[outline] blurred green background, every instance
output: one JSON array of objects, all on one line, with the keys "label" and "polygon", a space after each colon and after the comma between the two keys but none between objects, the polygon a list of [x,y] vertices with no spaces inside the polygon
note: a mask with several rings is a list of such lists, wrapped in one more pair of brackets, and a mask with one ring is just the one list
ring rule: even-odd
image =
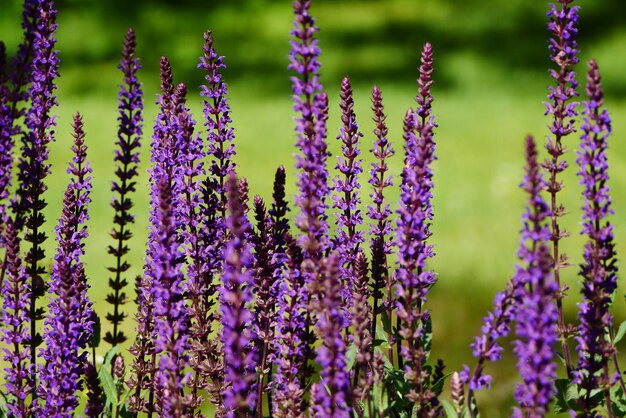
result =
[{"label": "blurred green background", "polygon": [[[382,87],[391,138],[396,151],[391,170],[396,177],[401,169],[401,128],[404,111],[414,104],[419,53],[424,41],[433,42],[435,54],[434,112],[438,120],[434,234],[432,238],[437,254],[432,263],[440,278],[428,299],[435,323],[434,355],[444,358],[450,371],[473,361],[468,347],[496,292],[501,290],[514,269],[524,195],[517,189],[522,176],[524,136],[530,133],[544,144],[549,120],[543,114],[549,79],[545,1],[507,0],[315,0],[312,9],[320,28],[322,81],[331,98],[329,141],[334,156],[340,148],[335,138],[339,124],[338,94],[341,77],[349,74],[354,84],[357,118],[364,135],[361,147],[368,168],[373,138],[369,96],[373,85]],[[212,28],[218,53],[226,56],[225,78],[229,86],[240,174],[248,178],[252,193],[270,199],[274,171],[281,163],[288,169],[289,197],[295,194],[293,146],[295,140],[288,63],[292,10],[290,0],[133,0],[59,0],[58,5],[60,68],[57,141],[51,146],[52,175],[47,200],[48,236],[52,236],[67,179],[65,168],[70,155],[69,125],[73,112],[83,112],[94,173],[94,189],[86,262],[96,308],[101,317],[106,313],[107,267],[113,260],[106,254],[112,217],[110,184],[114,170],[112,162],[116,130],[117,87],[121,80],[117,67],[122,40],[128,26],[136,29],[146,107],[141,173],[148,169],[150,134],[156,110],[159,56],[171,58],[176,82],[187,83],[191,106],[201,127],[201,102],[198,94],[203,74],[196,69],[204,30]],[[609,152],[618,252],[626,245],[626,148],[622,142],[626,137],[626,10],[620,0],[581,1],[579,81],[585,71],[584,61],[596,57],[603,75],[607,104],[615,123]],[[495,387],[480,398],[486,417],[508,416],[517,373],[511,363],[510,344],[506,342],[505,362],[494,367]],[[572,166],[564,176],[565,190],[560,194],[569,212],[562,222],[572,236],[563,244],[574,265],[580,263],[583,242],[579,235],[581,192]],[[145,173],[135,197],[137,220],[132,246],[133,273],[141,272],[147,229],[148,186]],[[20,40],[20,1],[0,0],[0,37],[13,53]],[[569,318],[574,319],[579,290],[576,265],[562,273],[571,288],[566,304]],[[623,319],[626,312],[621,288],[614,304],[617,320]],[[573,165],[579,136],[568,137],[568,161]],[[362,195],[366,202],[369,189],[364,175]],[[126,322],[127,335],[133,336],[132,319]],[[55,244],[49,239],[48,256],[52,256]]]}]

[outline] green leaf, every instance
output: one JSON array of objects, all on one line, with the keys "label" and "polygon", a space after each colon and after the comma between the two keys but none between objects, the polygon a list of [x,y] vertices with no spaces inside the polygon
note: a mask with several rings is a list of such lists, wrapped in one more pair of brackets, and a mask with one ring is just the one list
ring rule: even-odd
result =
[{"label": "green leaf", "polygon": [[106,397],[107,403],[112,405],[115,408],[118,404],[118,399],[116,387],[114,380],[108,368],[102,367],[99,373],[99,378]]},{"label": "green leaf", "polygon": [[346,353],[346,360],[347,370],[352,370],[356,362],[357,351],[357,347],[353,342],[349,347]]},{"label": "green leaf", "polygon": [[566,378],[556,379],[555,386],[556,390],[557,390],[555,407],[554,408],[554,412],[558,413],[562,413],[567,412],[575,408],[575,401],[578,397],[577,385],[571,384],[569,379]]},{"label": "green leaf", "polygon": [[112,363],[114,359],[118,354],[120,350],[120,347],[121,346],[117,345],[113,347],[105,354],[104,362],[102,368],[108,368],[110,371]]},{"label": "green leaf", "polygon": [[391,319],[388,315],[387,311],[383,311],[380,316],[383,327],[384,332],[388,335],[393,335]]},{"label": "green leaf", "polygon": [[451,403],[446,400],[442,400],[442,404],[447,418],[457,418],[458,416],[456,411],[454,407]]},{"label": "green leaf", "polygon": [[626,321],[625,321],[621,323],[616,334],[615,333],[614,342],[616,344],[623,338],[626,333]]}]

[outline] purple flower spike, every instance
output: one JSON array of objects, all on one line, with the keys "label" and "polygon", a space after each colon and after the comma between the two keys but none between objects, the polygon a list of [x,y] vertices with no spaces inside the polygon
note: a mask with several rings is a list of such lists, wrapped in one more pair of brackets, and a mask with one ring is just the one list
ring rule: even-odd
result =
[{"label": "purple flower spike", "polygon": [[[161,107],[155,123],[151,147],[151,161],[154,165],[150,171],[151,197],[149,245],[147,252],[147,262],[144,268],[145,277],[137,278],[137,302],[138,308],[136,317],[137,327],[135,340],[130,350],[135,358],[131,366],[133,373],[130,383],[133,393],[130,398],[130,408],[135,412],[153,413],[155,406],[154,402],[156,385],[155,319],[156,311],[156,302],[154,290],[158,285],[159,279],[156,260],[159,260],[161,248],[157,245],[161,240],[160,225],[161,214],[160,207],[162,186],[173,190],[174,177],[173,169],[180,171],[176,153],[179,147],[175,146],[172,114],[174,106],[174,90],[170,62],[163,56],[160,61],[161,77],[161,94],[156,103]],[[148,390],[147,399],[144,391]]]},{"label": "purple flower spike", "polygon": [[[50,165],[48,161],[48,144],[54,140],[54,128],[56,124],[52,111],[57,104],[55,93],[56,88],[55,81],[58,75],[58,52],[55,48],[56,14],[52,0],[39,0],[35,6],[38,13],[37,24],[34,32],[31,83],[29,94],[32,103],[25,117],[25,123],[27,130],[23,136],[22,153],[18,163],[18,182],[17,199],[14,204],[15,226],[20,232],[25,225],[27,229],[23,241],[30,242],[30,247],[24,260],[27,274],[31,281],[31,337],[30,344],[32,365],[36,364],[37,348],[41,341],[41,337],[37,332],[37,322],[43,318],[44,310],[37,306],[36,300],[44,295],[46,287],[44,280],[45,268],[42,263],[45,258],[43,247],[47,237],[42,229],[45,219],[42,212],[48,204],[42,199],[47,187],[44,180],[50,172]],[[33,374],[33,384],[36,386],[37,376]]]},{"label": "purple flower spike", "polygon": [[307,354],[307,348],[303,331],[306,327],[307,321],[307,295],[301,269],[303,258],[302,250],[290,235],[285,235],[285,242],[286,266],[280,273],[278,284],[278,306],[274,355],[272,359],[276,362],[277,366],[273,381],[273,416],[280,418],[299,418],[304,417],[304,389],[298,374],[302,368],[306,368]]},{"label": "purple flower spike", "polygon": [[188,336],[188,317],[182,287],[184,278],[181,269],[182,254],[180,248],[174,216],[172,184],[162,177],[158,182],[159,195],[158,206],[155,210],[157,223],[152,225],[151,235],[156,239],[151,240],[148,261],[153,279],[151,291],[154,302],[155,353],[158,357],[158,365],[156,374],[157,402],[160,416],[171,418],[180,418],[190,416],[192,411],[189,400],[182,392],[187,380],[185,369],[187,364]]},{"label": "purple flower spike", "polygon": [[398,259],[397,314],[400,321],[400,336],[408,342],[402,346],[402,356],[405,360],[405,374],[410,385],[407,397],[411,402],[418,404],[418,414],[434,413],[440,406],[435,393],[426,388],[425,381],[429,377],[424,368],[425,354],[423,347],[424,328],[429,318],[429,313],[424,308],[427,293],[436,280],[435,273],[426,269],[426,261],[433,256],[432,245],[426,243],[431,234],[430,227],[433,216],[431,202],[433,185],[431,164],[435,160],[434,149],[433,130],[436,126],[430,113],[431,98],[429,89],[431,84],[430,77],[432,70],[432,52],[430,44],[426,44],[422,53],[420,70],[418,103],[419,107],[416,113],[408,112],[405,118],[406,133],[405,150],[405,166],[402,173],[401,198],[398,222]]},{"label": "purple flower spike", "polygon": [[116,263],[109,269],[115,276],[109,279],[109,286],[113,292],[107,295],[107,302],[113,306],[113,312],[107,314],[107,319],[113,326],[113,331],[105,333],[104,340],[114,346],[127,340],[123,332],[119,330],[119,326],[127,316],[120,308],[128,301],[123,289],[129,284],[123,276],[131,266],[125,258],[130,250],[126,243],[133,236],[128,227],[136,219],[130,211],[133,205],[130,194],[135,192],[136,178],[138,175],[139,149],[142,136],[143,110],[141,83],[137,80],[137,72],[141,68],[135,55],[136,40],[134,30],[129,28],[124,41],[121,64],[117,67],[124,73],[124,84],[120,86],[120,91],[118,97],[119,122],[117,147],[114,159],[117,163],[116,176],[119,181],[113,181],[112,191],[116,194],[111,204],[115,211],[114,222],[116,226],[111,233],[112,238],[116,241],[116,245],[108,246],[108,253],[114,255]]},{"label": "purple flower spike", "polygon": [[538,153],[534,139],[530,135],[525,141],[525,155],[526,163],[524,179],[520,186],[526,193],[528,197],[526,210],[522,217],[523,225],[518,253],[520,263],[516,268],[516,272],[507,284],[505,290],[497,294],[494,300],[494,309],[484,318],[481,336],[476,337],[471,345],[472,351],[478,362],[472,372],[467,365],[460,373],[461,381],[469,387],[467,398],[468,408],[474,401],[475,391],[485,388],[489,388],[492,378],[483,372],[487,362],[500,361],[502,348],[498,341],[510,334],[510,325],[517,317],[517,313],[520,305],[519,296],[527,283],[526,270],[528,263],[536,257],[535,253],[538,243],[542,242],[547,243],[550,239],[551,235],[547,224],[550,213],[547,204],[540,195],[546,188],[546,183],[541,174],[541,168],[538,162]]},{"label": "purple flower spike", "polygon": [[518,369],[523,381],[515,390],[515,398],[520,406],[514,410],[513,417],[519,418],[526,417],[544,417],[549,411],[548,406],[556,392],[554,383],[556,379],[556,368],[554,346],[557,341],[556,331],[558,314],[554,300],[558,289],[551,277],[553,263],[549,248],[545,242],[537,242],[534,250],[529,255],[527,267],[520,278],[524,283],[517,296],[519,302],[517,318],[516,333],[518,338],[514,343],[514,351],[518,358]]},{"label": "purple flower spike", "polygon": [[256,337],[252,326],[253,322],[251,307],[253,300],[252,288],[254,284],[253,275],[253,258],[250,245],[247,241],[250,230],[250,226],[245,215],[238,182],[233,172],[231,173],[226,184],[228,195],[228,207],[230,214],[227,220],[227,224],[230,237],[226,244],[224,270],[220,292],[221,311],[223,328],[222,333],[222,340],[224,348],[225,382],[226,387],[223,394],[226,417],[231,418],[253,415],[255,409],[255,391],[257,352],[253,344]]},{"label": "purple flower spike", "polygon": [[364,222],[359,208],[360,200],[358,193],[360,188],[358,177],[362,171],[360,153],[358,148],[359,138],[363,136],[358,130],[352,94],[352,89],[349,78],[345,77],[342,81],[341,88],[341,100],[340,105],[342,113],[342,125],[338,138],[342,143],[342,156],[338,157],[338,163],[335,168],[340,172],[333,180],[335,193],[332,197],[334,201],[333,208],[337,209],[337,219],[336,223],[338,227],[337,235],[335,239],[335,246],[339,254],[341,265],[341,274],[344,285],[342,291],[347,307],[351,306],[355,259],[360,245],[364,242],[363,233],[356,228]]},{"label": "purple flower spike", "polygon": [[218,56],[213,46],[212,31],[207,31],[204,36],[205,44],[203,48],[204,54],[201,58],[198,67],[206,72],[205,79],[208,84],[201,86],[201,96],[205,97],[204,106],[205,125],[208,133],[208,154],[212,157],[210,171],[217,184],[217,193],[220,198],[220,211],[223,223],[226,216],[227,195],[225,184],[230,173],[234,171],[235,165],[232,159],[235,154],[234,137],[234,132],[231,126],[230,109],[227,98],[228,94],[227,84],[223,81],[221,71],[226,68],[223,56]]},{"label": "purple flower spike", "polygon": [[[570,7],[574,0],[558,0],[559,8],[554,3],[550,5],[548,29],[553,36],[550,40],[549,47],[551,58],[558,68],[550,70],[550,74],[555,81],[557,86],[550,86],[545,115],[551,115],[552,119],[550,130],[552,136],[548,137],[546,148],[550,157],[544,161],[543,166],[549,174],[549,182],[548,191],[550,195],[552,216],[551,224],[553,248],[554,270],[553,277],[561,294],[560,274],[559,270],[568,264],[566,255],[559,250],[559,241],[568,235],[567,231],[561,229],[557,219],[565,215],[565,208],[557,201],[557,195],[563,187],[563,183],[557,177],[568,167],[567,162],[561,158],[565,153],[565,148],[562,144],[562,139],[575,131],[574,119],[578,114],[576,110],[578,103],[571,100],[578,96],[577,90],[576,74],[572,68],[578,61],[578,53],[576,40],[579,6]],[[571,336],[564,322],[562,303],[562,294],[557,299],[557,306],[559,318],[558,332],[561,340],[562,350],[568,374],[572,372],[572,364],[567,339]]]},{"label": "purple flower spike", "polygon": [[[5,200],[9,197],[9,190],[12,179],[12,170],[14,163],[13,150],[15,138],[23,133],[21,125],[18,121],[25,115],[29,95],[26,89],[31,77],[33,54],[33,45],[38,22],[40,18],[37,0],[24,0],[22,19],[22,28],[24,32],[24,38],[18,48],[17,52],[12,61],[12,69],[11,73],[6,73],[6,66],[2,69],[0,84],[0,231],[7,216]],[[3,64],[6,64],[6,49],[4,51]],[[22,223],[17,227],[22,228]]]},{"label": "purple flower spike", "polygon": [[72,176],[64,197],[62,215],[56,229],[58,248],[52,270],[49,292],[51,296],[48,314],[45,321],[44,334],[45,348],[39,351],[45,362],[41,372],[42,379],[37,389],[38,395],[42,400],[38,412],[41,416],[63,418],[73,417],[78,404],[78,394],[83,388],[84,369],[87,359],[87,347],[93,332],[93,314],[92,305],[87,295],[88,286],[82,261],[84,240],[87,236],[87,228],[85,223],[88,219],[87,206],[90,201],[91,177],[91,169],[86,161],[86,150],[82,121],[80,115],[76,114],[73,121],[74,135],[74,157],[67,170]]},{"label": "purple flower spike", "polygon": [[353,304],[351,308],[351,320],[354,333],[354,343],[357,349],[356,362],[356,368],[353,379],[353,397],[371,407],[370,391],[373,385],[374,374],[371,368],[373,360],[371,325],[373,316],[371,307],[369,303],[369,297],[371,296],[368,285],[369,279],[369,269],[367,259],[364,253],[361,250],[357,255],[355,261],[355,272],[354,295]]},{"label": "purple flower spike", "polygon": [[592,60],[588,65],[589,69],[586,89],[589,100],[584,103],[581,144],[578,156],[580,183],[584,189],[583,194],[585,198],[582,233],[588,237],[584,253],[585,262],[581,267],[580,275],[583,279],[583,301],[579,305],[580,310],[578,316],[580,321],[577,350],[579,355],[578,369],[574,372],[575,381],[586,391],[584,396],[579,399],[580,417],[598,415],[598,411],[593,412],[599,405],[599,400],[592,397],[592,391],[607,387],[611,380],[608,367],[609,362],[615,350],[608,338],[612,321],[612,316],[609,311],[613,294],[617,286],[617,275],[616,254],[613,241],[613,226],[607,219],[612,213],[608,182],[607,140],[611,132],[611,121],[607,111],[602,108],[604,103],[599,69],[596,62]]},{"label": "purple flower spike", "polygon": [[292,87],[296,117],[296,130],[298,134],[297,146],[301,153],[297,158],[296,167],[300,172],[298,180],[299,193],[296,198],[296,204],[301,208],[301,213],[297,218],[296,224],[302,232],[300,239],[308,257],[317,260],[321,259],[323,251],[327,245],[326,233],[328,229],[325,212],[326,208],[325,200],[329,190],[327,182],[328,175],[326,164],[327,155],[326,134],[326,120],[328,116],[328,98],[322,91],[322,87],[319,81],[319,72],[320,64],[318,60],[320,52],[317,39],[313,38],[318,29],[315,25],[315,20],[309,13],[311,0],[295,0],[293,4],[295,16],[294,30],[290,34],[296,39],[291,41],[290,63],[289,68],[299,75],[292,77]]},{"label": "purple flower spike", "polygon": [[333,252],[329,257],[323,259],[317,301],[318,320],[316,328],[319,338],[322,343],[317,350],[317,361],[320,367],[320,381],[312,386],[312,397],[311,416],[318,418],[346,418],[351,416],[351,393],[350,376],[346,368],[346,345],[342,334],[345,319],[341,309],[342,304],[341,291],[342,286],[339,271],[339,257]]},{"label": "purple flower spike", "polygon": [[393,233],[390,219],[391,211],[389,204],[385,203],[384,191],[393,185],[391,176],[386,174],[389,169],[387,161],[394,153],[390,143],[387,138],[388,132],[382,99],[382,93],[378,87],[374,87],[372,93],[372,110],[374,114],[373,119],[375,126],[374,132],[376,139],[371,151],[377,161],[371,164],[369,184],[373,187],[370,194],[373,204],[368,207],[368,216],[370,220],[370,229],[372,253],[372,275],[374,303],[372,325],[372,335],[376,336],[376,317],[380,301],[383,297],[382,288],[386,289],[387,299],[384,303],[388,318],[392,318],[393,310],[393,277],[389,273],[387,257],[392,253],[391,247],[392,241],[386,238]]},{"label": "purple flower spike", "polygon": [[6,344],[3,350],[3,359],[7,365],[4,369],[6,394],[11,396],[7,406],[11,415],[17,418],[26,418],[31,416],[32,411],[27,399],[33,390],[31,377],[30,351],[23,346],[30,341],[30,284],[24,270],[19,254],[19,239],[13,223],[9,220],[6,226],[5,236],[6,258],[6,275],[1,288],[3,296],[1,319],[1,329],[0,340]]}]

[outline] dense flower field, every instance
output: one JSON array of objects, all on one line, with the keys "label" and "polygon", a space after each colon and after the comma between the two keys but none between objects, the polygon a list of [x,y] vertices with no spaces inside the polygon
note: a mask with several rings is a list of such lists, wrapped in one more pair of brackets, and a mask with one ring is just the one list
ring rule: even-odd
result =
[{"label": "dense flower field", "polygon": [[[421,49],[414,107],[405,112],[402,138],[389,138],[382,89],[372,87],[373,140],[367,142],[357,122],[350,78],[342,79],[340,95],[341,128],[336,137],[342,148],[333,168],[328,147],[329,100],[320,80],[320,54],[310,0],[295,0],[290,60],[295,118],[297,193],[292,203],[285,192],[286,172],[282,166],[276,168],[272,198],[251,197],[246,179],[237,174],[235,137],[223,72],[226,60],[215,49],[211,31],[205,32],[198,68],[204,75],[202,117],[196,118],[188,109],[186,84],[175,82],[169,59],[162,57],[158,116],[151,131],[150,226],[142,276],[129,277],[134,211],[140,150],[144,142],[143,96],[134,30],[128,29],[122,49],[117,148],[114,158],[116,180],[112,183],[114,217],[111,222],[109,314],[99,319],[88,296],[90,281],[83,263],[92,178],[81,113],[73,117],[73,156],[66,171],[71,175],[55,231],[55,257],[45,254],[46,192],[51,172],[47,148],[55,138],[56,87],[59,63],[56,47],[56,11],[52,0],[24,0],[23,39],[15,56],[9,57],[0,41],[0,242],[2,247],[0,338],[5,363],[0,416],[13,417],[398,417],[479,417],[476,392],[490,389],[489,363],[501,360],[502,342],[513,330],[518,376],[513,417],[541,417],[564,412],[576,417],[626,416],[626,385],[615,347],[626,331],[610,314],[618,280],[606,151],[611,130],[597,63],[591,59],[582,88],[572,67],[578,63],[577,27],[580,9],[570,0],[549,4],[547,19],[552,82],[545,105],[549,129],[543,149],[530,135],[519,143],[525,152],[525,174],[520,185],[528,199],[521,215],[521,234],[515,273],[496,298],[470,348],[476,361],[453,372],[432,350],[432,321],[427,297],[438,276],[428,264],[435,254],[431,239],[434,181],[432,164],[436,157],[436,104],[430,90],[437,77],[434,47],[427,42]],[[577,323],[566,322],[563,312],[568,290],[560,280],[562,269],[572,268],[560,244],[569,235],[559,224],[566,211],[561,199],[566,148],[577,140],[577,170],[584,199],[581,235],[586,236]],[[403,172],[395,179],[389,172],[389,161],[403,157]],[[109,349],[102,363],[92,354],[101,344]],[[122,323],[134,320],[134,336],[123,334]],[[368,149],[376,162],[364,168],[362,156]],[[392,186],[400,189],[400,202],[388,201]],[[136,300],[137,312],[129,318],[128,299]],[[112,329],[101,335],[101,320],[110,323]],[[119,349],[129,338],[133,344],[128,352]]]}]

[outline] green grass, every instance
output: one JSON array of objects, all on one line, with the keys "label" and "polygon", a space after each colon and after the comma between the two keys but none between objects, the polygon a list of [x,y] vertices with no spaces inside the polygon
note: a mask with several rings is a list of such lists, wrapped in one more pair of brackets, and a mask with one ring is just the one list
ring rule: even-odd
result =
[{"label": "green grass", "polygon": [[[369,94],[374,83],[382,88],[391,139],[396,152],[391,169],[397,186],[402,161],[401,138],[402,117],[416,94],[415,80],[421,43],[432,39],[436,56],[434,112],[438,121],[433,234],[436,256],[431,264],[440,277],[429,298],[435,324],[434,349],[452,370],[472,361],[468,346],[493,298],[514,271],[524,197],[518,186],[522,178],[524,136],[532,133],[540,144],[545,142],[548,121],[542,105],[549,83],[543,2],[534,5],[518,0],[509,2],[372,0],[368,1],[321,1],[313,7],[321,29],[323,82],[330,96],[329,144],[333,155],[329,160],[332,175],[339,146],[335,139],[339,124],[338,90],[341,77],[346,74],[354,79],[357,118],[364,136],[361,145],[366,171],[372,159],[368,151],[373,140]],[[148,226],[148,149],[155,112],[158,56],[165,54],[173,60],[175,79],[189,84],[191,106],[201,129],[201,107],[197,88],[203,76],[195,69],[205,27],[214,28],[217,51],[227,56],[230,101],[236,134],[238,172],[249,179],[251,193],[270,199],[274,171],[280,163],[288,169],[288,196],[295,196],[294,135],[287,64],[288,38],[292,15],[287,1],[234,2],[232,7],[158,5],[111,16],[107,7],[95,1],[62,3],[59,33],[62,64],[60,82],[57,139],[49,148],[53,174],[48,181],[47,231],[50,238],[59,215],[63,191],[69,177],[65,174],[71,140],[69,125],[73,112],[83,112],[90,158],[95,174],[85,261],[92,288],[90,294],[101,317],[106,313],[107,270],[113,259],[106,253],[112,217],[110,184],[115,170],[112,162],[116,130],[116,87],[121,78],[116,70],[118,51],[126,26],[136,25],[143,72],[146,108],[140,182],[134,200],[137,219],[131,244],[132,267],[129,280],[142,270]],[[626,54],[626,28],[614,22],[600,28],[593,25],[604,14],[617,10],[614,1],[602,5],[584,5],[581,35],[583,61],[595,55],[602,69],[607,93],[607,105],[615,121],[609,156],[618,254],[626,247],[626,155],[623,143],[626,126]],[[569,168],[564,178],[566,189],[560,194],[568,211],[562,223],[572,236],[563,242],[574,266],[564,271],[564,281],[572,288],[566,304],[568,316],[574,319],[579,293],[577,266],[581,262],[583,239],[579,236],[582,199],[574,161],[578,138],[574,135],[567,139]],[[488,409],[483,416],[496,417],[505,412],[516,378],[509,355],[506,368],[496,368],[496,388],[482,400]],[[12,51],[19,40],[17,6],[0,11],[0,39],[5,39]],[[623,318],[626,313],[621,287],[615,302],[616,317]],[[47,240],[47,256],[54,254],[54,239]],[[133,321],[125,322],[125,333],[133,336]],[[362,195],[366,202],[369,189],[364,175]],[[397,201],[397,187],[390,198]]]}]

